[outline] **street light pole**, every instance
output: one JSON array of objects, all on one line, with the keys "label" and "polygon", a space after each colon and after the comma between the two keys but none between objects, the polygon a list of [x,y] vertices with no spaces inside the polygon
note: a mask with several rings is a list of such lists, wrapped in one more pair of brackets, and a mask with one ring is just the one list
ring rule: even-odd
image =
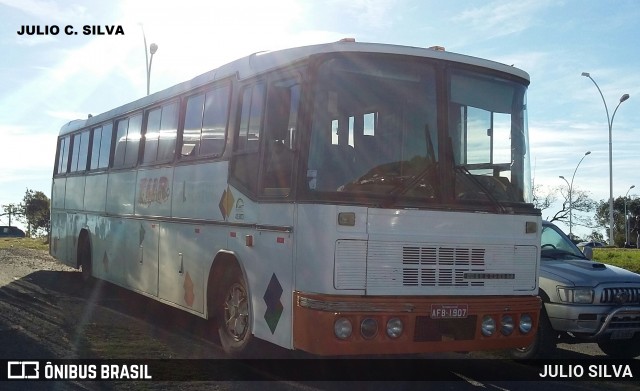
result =
[{"label": "street light pole", "polygon": [[614,232],[613,209],[613,181],[612,158],[612,126],[615,115],[621,103],[630,98],[629,94],[624,94],[620,97],[619,102],[610,119],[608,108],[604,97],[601,90],[598,85],[588,72],[582,72],[582,76],[588,77],[594,83],[600,94],[604,104],[607,116],[609,132],[609,170],[610,188],[609,209],[610,237],[610,245],[614,245]]},{"label": "street light pole", "polygon": [[564,176],[559,176],[559,178],[564,180],[567,183],[569,191],[569,203],[570,223],[570,227],[569,238],[573,240],[572,233],[572,190],[571,188],[572,186]]},{"label": "street light pole", "polygon": [[574,179],[578,168],[584,159],[584,158],[590,154],[591,154],[591,151],[587,151],[580,160],[575,169],[572,178],[570,185],[569,183],[564,176],[558,176],[566,182],[568,182],[567,183],[569,187],[569,202],[570,222],[570,229],[569,236],[572,240],[573,239],[572,230],[572,192]]},{"label": "street light pole", "polygon": [[158,48],[158,44],[152,43],[149,47],[149,51],[151,54],[151,58],[149,58],[147,51],[147,45],[145,33],[142,24],[140,24],[142,30],[143,36],[145,55],[146,74],[147,80],[147,95],[151,94],[150,93],[150,79],[151,67],[153,56],[156,52]]},{"label": "street light pole", "polygon": [[628,226],[627,205],[627,198],[629,191],[635,187],[635,185],[631,185],[629,189],[627,191],[624,198],[624,214],[625,234],[625,247],[627,246],[629,242],[628,231]]}]

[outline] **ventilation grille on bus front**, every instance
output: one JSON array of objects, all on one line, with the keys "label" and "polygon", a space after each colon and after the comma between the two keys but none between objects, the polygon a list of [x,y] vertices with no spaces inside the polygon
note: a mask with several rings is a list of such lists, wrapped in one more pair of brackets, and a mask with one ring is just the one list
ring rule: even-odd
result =
[{"label": "ventilation grille on bus front", "polygon": [[458,286],[463,287],[472,286],[476,287],[484,286],[484,281],[471,281],[465,278],[465,274],[483,272],[485,268],[485,248],[432,247],[404,246],[402,251],[403,281],[403,286]]}]

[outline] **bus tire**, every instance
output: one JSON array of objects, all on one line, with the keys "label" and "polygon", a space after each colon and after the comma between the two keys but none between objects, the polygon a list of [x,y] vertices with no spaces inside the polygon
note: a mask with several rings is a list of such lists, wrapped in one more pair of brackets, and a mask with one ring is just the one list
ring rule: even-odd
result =
[{"label": "bus tire", "polygon": [[547,315],[543,304],[543,307],[540,312],[538,329],[537,330],[534,341],[528,346],[511,350],[511,355],[514,359],[525,360],[543,358],[551,358],[555,349],[556,350],[558,334],[553,329]]},{"label": "bus tire", "polygon": [[239,268],[235,267],[228,272],[228,277],[223,279],[217,309],[217,324],[219,337],[221,345],[225,353],[232,357],[245,357],[249,355],[252,338],[251,326],[252,322],[247,285]]},{"label": "bus tire", "polygon": [[78,243],[78,248],[77,252],[78,256],[78,263],[81,269],[82,282],[85,286],[89,286],[93,284],[94,280],[92,271],[93,267],[92,262],[91,249],[89,241],[86,234],[80,236]]}]

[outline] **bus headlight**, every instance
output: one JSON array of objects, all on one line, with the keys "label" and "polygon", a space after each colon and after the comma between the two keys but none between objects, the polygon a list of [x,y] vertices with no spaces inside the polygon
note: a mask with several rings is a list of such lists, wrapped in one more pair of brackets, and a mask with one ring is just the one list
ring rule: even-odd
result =
[{"label": "bus headlight", "polygon": [[528,314],[522,314],[520,317],[519,326],[519,330],[524,334],[526,334],[532,330],[532,319],[530,315]]},{"label": "bus headlight", "polygon": [[401,319],[397,318],[392,318],[387,321],[386,330],[388,336],[393,339],[398,338],[401,334],[402,336],[403,328],[403,323]]},{"label": "bus headlight", "polygon": [[515,327],[513,317],[510,315],[503,315],[501,321],[501,333],[505,336],[511,335]]},{"label": "bus headlight", "polygon": [[344,340],[350,337],[352,333],[352,324],[348,319],[344,318],[338,318],[334,324],[334,333],[337,338]]},{"label": "bus headlight", "polygon": [[494,334],[496,326],[496,322],[495,321],[492,317],[487,315],[488,316],[484,316],[482,322],[481,327],[481,331],[484,336],[490,336]]},{"label": "bus headlight", "polygon": [[376,320],[372,318],[365,318],[361,323],[361,335],[366,339],[371,339],[375,337],[377,333],[378,329],[378,324]]}]

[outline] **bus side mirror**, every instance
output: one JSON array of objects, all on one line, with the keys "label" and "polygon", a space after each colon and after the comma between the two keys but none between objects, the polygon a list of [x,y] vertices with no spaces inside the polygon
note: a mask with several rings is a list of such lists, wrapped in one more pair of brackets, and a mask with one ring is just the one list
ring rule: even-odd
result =
[{"label": "bus side mirror", "polygon": [[583,247],[582,251],[586,258],[590,259],[591,261],[593,258],[593,248],[588,246],[584,246],[586,247]]}]

